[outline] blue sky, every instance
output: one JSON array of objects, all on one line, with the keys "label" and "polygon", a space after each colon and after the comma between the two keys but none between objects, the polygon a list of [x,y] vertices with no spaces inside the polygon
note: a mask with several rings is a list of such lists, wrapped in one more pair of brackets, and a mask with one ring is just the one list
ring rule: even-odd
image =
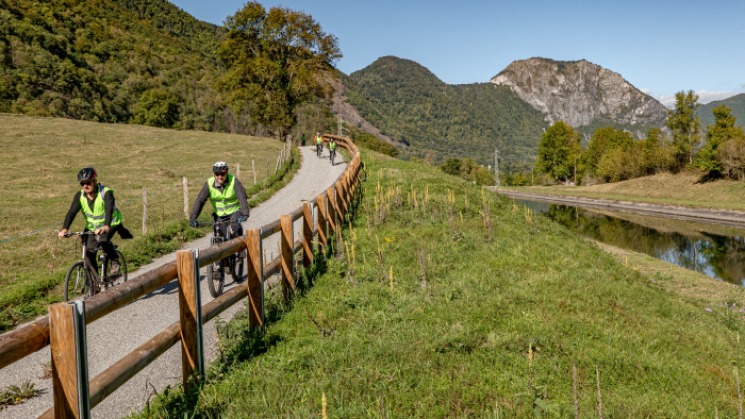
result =
[{"label": "blue sky", "polygon": [[[745,92],[745,0],[724,0],[716,2],[681,0],[574,1],[562,0],[505,1],[381,0],[374,1],[354,0],[284,0],[280,1],[260,1],[267,9],[279,6],[307,13],[320,23],[324,31],[337,37],[343,57],[334,64],[346,75],[363,68],[382,56],[390,55],[412,60],[426,67],[445,83],[454,84],[486,82],[513,61],[533,57],[542,57],[567,61],[584,59],[618,73],[636,87],[667,105],[674,103],[674,93],[683,90],[692,90],[699,94],[699,102],[706,103]],[[237,0],[169,0],[200,20],[220,25],[247,2]]]}]

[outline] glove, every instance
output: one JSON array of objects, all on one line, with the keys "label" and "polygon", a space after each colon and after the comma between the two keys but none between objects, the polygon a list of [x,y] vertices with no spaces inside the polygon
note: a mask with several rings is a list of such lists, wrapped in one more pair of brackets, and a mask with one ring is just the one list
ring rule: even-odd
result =
[{"label": "glove", "polygon": [[249,216],[240,216],[237,221],[240,223],[242,223],[246,221],[247,221],[248,217]]},{"label": "glove", "polygon": [[198,227],[198,223],[197,220],[193,219],[191,219],[190,222],[191,227],[196,227],[194,228]]}]

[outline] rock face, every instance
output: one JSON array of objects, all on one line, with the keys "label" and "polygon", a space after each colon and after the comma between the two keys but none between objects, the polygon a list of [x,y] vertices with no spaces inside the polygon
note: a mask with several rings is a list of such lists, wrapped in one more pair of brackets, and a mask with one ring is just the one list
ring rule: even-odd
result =
[{"label": "rock face", "polygon": [[667,116],[667,109],[658,101],[640,91],[616,73],[585,60],[573,61],[558,61],[542,58],[515,61],[490,80],[491,83],[509,86],[517,95],[536,109],[544,113],[548,122],[552,123],[561,120],[575,127],[587,126],[596,123],[612,123],[635,130],[654,127],[662,127]]}]

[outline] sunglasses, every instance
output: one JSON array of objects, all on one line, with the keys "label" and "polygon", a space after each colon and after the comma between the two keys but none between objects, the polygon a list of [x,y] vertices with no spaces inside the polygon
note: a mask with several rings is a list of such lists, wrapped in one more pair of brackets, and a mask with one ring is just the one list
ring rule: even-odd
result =
[{"label": "sunglasses", "polygon": [[90,180],[92,181],[81,181],[80,184],[81,186],[90,185],[94,183],[94,181]]},{"label": "sunglasses", "polygon": [[222,171],[224,172],[214,172],[214,175],[217,176],[225,176],[227,175],[227,171]]}]

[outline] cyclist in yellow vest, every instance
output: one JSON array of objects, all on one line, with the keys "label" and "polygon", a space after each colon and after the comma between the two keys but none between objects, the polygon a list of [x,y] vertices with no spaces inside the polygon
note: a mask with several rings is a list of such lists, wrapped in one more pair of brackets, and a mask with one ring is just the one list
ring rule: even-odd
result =
[{"label": "cyclist in yellow vest", "polygon": [[[190,215],[190,224],[195,228],[198,224],[197,220],[207,200],[211,203],[213,210],[213,220],[218,221],[226,221],[231,220],[231,226],[236,238],[244,233],[241,224],[249,218],[249,211],[246,190],[240,181],[228,172],[229,168],[227,163],[222,160],[213,164],[213,176],[204,184],[197,197]],[[221,232],[227,237],[227,225],[220,225]]]},{"label": "cyclist in yellow vest", "polygon": [[74,197],[63,223],[63,228],[58,232],[59,237],[64,237],[78,212],[82,212],[85,224],[85,231],[92,231],[95,235],[88,235],[82,236],[83,241],[88,239],[86,257],[91,267],[97,267],[96,252],[98,243],[111,261],[111,273],[114,274],[118,272],[119,261],[111,240],[117,232],[122,238],[132,238],[131,233],[122,225],[122,215],[115,203],[114,190],[98,183],[97,178],[97,173],[93,167],[86,167],[79,171],[77,177],[82,189]]},{"label": "cyclist in yellow vest", "polygon": [[329,152],[332,163],[333,165],[333,159],[332,155],[335,156],[335,152],[337,144],[336,143],[334,137],[330,137],[330,139],[328,145]]},{"label": "cyclist in yellow vest", "polygon": [[317,132],[317,133],[314,139],[314,143],[316,147],[317,153],[319,153],[319,158],[320,156],[320,152],[322,152],[323,144],[323,140],[320,132]]}]

